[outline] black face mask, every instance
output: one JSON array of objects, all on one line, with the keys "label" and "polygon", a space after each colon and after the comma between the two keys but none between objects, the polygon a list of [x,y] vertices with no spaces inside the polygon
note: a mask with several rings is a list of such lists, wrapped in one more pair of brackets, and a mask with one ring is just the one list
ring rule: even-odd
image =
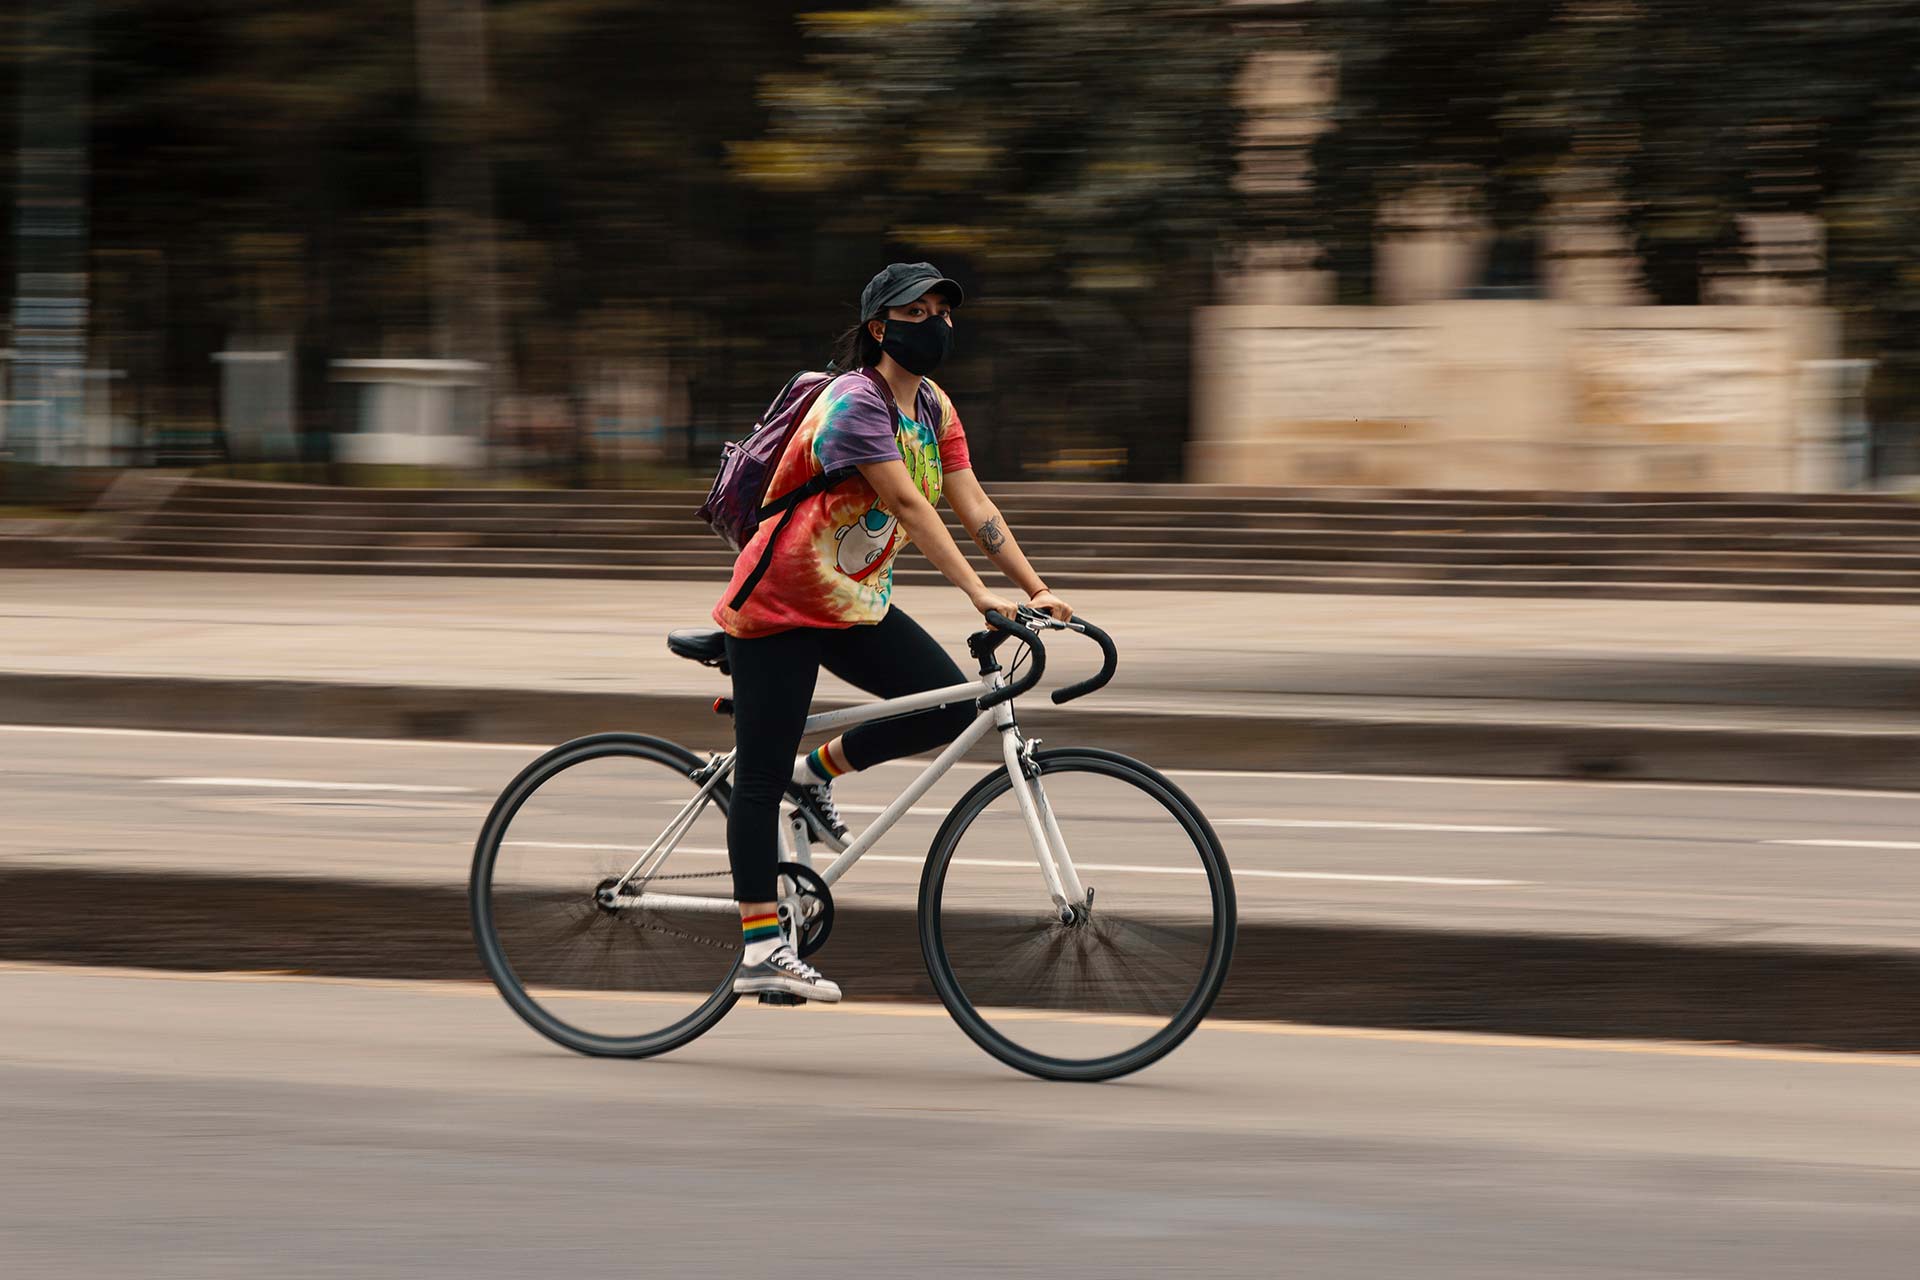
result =
[{"label": "black face mask", "polygon": [[917,322],[887,319],[881,350],[911,373],[923,376],[931,373],[952,353],[954,342],[954,328],[942,317],[932,316]]}]

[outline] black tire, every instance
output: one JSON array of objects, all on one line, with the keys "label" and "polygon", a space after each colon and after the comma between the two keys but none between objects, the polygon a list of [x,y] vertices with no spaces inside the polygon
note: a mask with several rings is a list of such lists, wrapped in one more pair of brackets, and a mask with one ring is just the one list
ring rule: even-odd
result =
[{"label": "black tire", "polygon": [[[576,876],[570,867],[554,886],[520,890],[496,885],[503,845],[516,818],[543,786],[564,794],[554,781],[589,762],[610,761],[635,768],[634,778],[663,788],[682,803],[698,792],[689,775],[706,761],[674,743],[637,734],[605,733],[565,742],[529,764],[501,793],[478,836],[470,882],[471,923],[480,959],[509,1006],[536,1031],[569,1049],[595,1056],[637,1058],[659,1054],[688,1043],[715,1025],[737,1002],[731,986],[739,960],[737,917],[722,916],[717,924],[671,925],[595,906],[594,892],[604,871],[585,864]],[[541,921],[552,915],[555,935],[570,951],[597,946],[589,964],[556,995],[535,995],[514,962],[518,938],[502,936],[502,910]],[[639,1028],[614,1035],[579,1025],[580,1017],[563,1015],[565,1005],[650,991],[668,992],[655,1007],[641,994],[618,1013]],[[723,825],[731,791],[723,782],[713,793],[711,805]],[[732,900],[723,862],[720,870],[697,873],[715,893],[722,886]],[[637,837],[642,847],[665,827],[674,810],[662,807],[660,826]],[[612,851],[604,864],[624,872],[632,854]],[[543,958],[555,948],[550,940],[544,951],[529,945],[521,957]],[[612,846],[557,843],[552,848],[594,850]],[[702,999],[709,970],[716,980]],[[700,936],[711,927],[711,943]]]},{"label": "black tire", "polygon": [[[1181,934],[1152,922],[1159,905],[1153,889],[1135,887],[1157,877],[1125,875],[1135,868],[1098,863],[1083,850],[1075,857],[1100,869],[1081,878],[1097,890],[1091,909],[1075,925],[1061,922],[1034,882],[1025,884],[1020,906],[975,911],[962,905],[951,881],[955,867],[1005,867],[1004,859],[955,860],[971,827],[1012,789],[1005,767],[986,776],[955,805],[933,841],[923,872],[919,904],[919,932],[929,975],[946,1008],[970,1038],[1005,1064],[1045,1079],[1098,1082],[1150,1066],[1177,1046],[1202,1022],[1226,978],[1238,924],[1232,877],[1218,837],[1193,803],[1175,784],[1145,764],[1119,754],[1085,747],[1038,751],[1034,758],[1051,804],[1068,778],[1100,779],[1101,804],[1110,788],[1145,815],[1164,814],[1204,875],[1204,889],[1189,890],[1181,905],[1192,922]],[[1080,1020],[1141,1029],[1137,1044],[1127,1029],[1111,1034],[1129,1042],[1086,1057],[1039,1050],[1028,1043],[1046,1020],[1026,1013],[1002,1014],[994,1007],[1004,1003],[1064,1011],[1085,1008],[1090,994],[1104,999],[1110,993],[1117,1001],[1107,1012],[1126,1013],[1129,998],[1150,1015]],[[1192,965],[1156,987],[1136,980],[1128,963],[1125,981],[1102,985],[1096,967],[1117,962],[1117,945],[1134,940],[1145,950],[1173,954],[1161,944],[1177,936]],[[1023,952],[1033,958],[1029,973],[1003,980],[1002,975]],[[1105,807],[1086,816],[1090,824],[1117,821],[1118,809]],[[970,945],[990,960],[956,960],[954,949]],[[1071,991],[1076,974],[1049,972],[1071,964],[1090,970]],[[1137,925],[1125,915],[1128,898],[1141,903]],[[988,836],[990,849],[1004,846],[1004,834]],[[1174,876],[1159,881],[1196,884],[1193,878]],[[1114,895],[1122,897],[1121,915],[1110,911]],[[1031,845],[1022,827],[1018,844],[1023,853]]]}]

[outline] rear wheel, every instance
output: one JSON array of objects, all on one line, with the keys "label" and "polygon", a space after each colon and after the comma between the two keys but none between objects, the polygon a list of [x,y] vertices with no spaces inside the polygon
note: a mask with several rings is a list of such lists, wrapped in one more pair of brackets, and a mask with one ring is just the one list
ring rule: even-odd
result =
[{"label": "rear wheel", "polygon": [[732,984],[740,953],[740,934],[726,855],[726,815],[731,792],[723,782],[716,787],[646,889],[690,900],[666,908],[613,906],[606,895],[701,787],[690,776],[706,762],[674,743],[635,734],[601,734],[560,745],[530,764],[500,795],[477,840],[470,887],[471,920],[481,960],[511,1008],[540,1033],[576,1051],[600,1056],[645,1057],[684,1045],[716,1024],[736,1002]]},{"label": "rear wheel", "polygon": [[1139,1070],[1170,1052],[1200,1024],[1224,981],[1235,937],[1236,909],[1231,875],[1216,834],[1182,791],[1157,771],[1124,756],[1088,748],[1036,752],[1035,800],[1052,813],[1089,898],[1062,910],[1048,894],[1006,769],[989,774],[956,805],[936,837],[923,872],[919,924],[924,956],[938,994],[963,1030],[989,1053],[1020,1070],[1055,1080],[1101,1080]]}]

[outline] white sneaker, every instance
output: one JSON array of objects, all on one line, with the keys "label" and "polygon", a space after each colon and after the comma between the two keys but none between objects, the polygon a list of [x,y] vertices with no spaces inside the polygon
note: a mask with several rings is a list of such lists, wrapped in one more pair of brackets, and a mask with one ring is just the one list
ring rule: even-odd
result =
[{"label": "white sneaker", "polygon": [[734,983],[734,991],[738,994],[782,993],[803,999],[832,1003],[841,1000],[841,989],[799,958],[791,944],[782,942],[761,964],[743,965]]}]

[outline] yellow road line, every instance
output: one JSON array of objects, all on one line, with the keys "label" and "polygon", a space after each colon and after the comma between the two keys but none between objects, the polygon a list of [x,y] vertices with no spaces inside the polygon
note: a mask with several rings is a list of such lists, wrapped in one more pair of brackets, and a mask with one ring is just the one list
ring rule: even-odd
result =
[{"label": "yellow road line", "polygon": [[[1204,1023],[1201,1033],[1367,1041],[1473,1048],[1505,1048],[1645,1056],[1801,1063],[1815,1065],[1920,1068],[1920,1054],[1763,1048],[1732,1043],[1585,1039],[1494,1033],[1452,1032],[1216,1019]],[[491,984],[475,981],[330,977],[285,971],[185,971],[0,961],[0,976],[12,974],[199,983],[282,983],[400,991],[443,997],[499,999]],[[799,1011],[805,1016],[849,1015],[906,1018],[947,1018],[946,1010],[938,1005],[856,1001],[833,1005],[809,1004]],[[1067,1014],[1023,1009],[991,1010],[996,1019],[1020,1021],[1063,1021],[1093,1025],[1160,1027],[1164,1020],[1134,1015]],[[559,991],[538,993],[549,997],[619,1003],[693,1003],[689,996],[648,993]]]}]

